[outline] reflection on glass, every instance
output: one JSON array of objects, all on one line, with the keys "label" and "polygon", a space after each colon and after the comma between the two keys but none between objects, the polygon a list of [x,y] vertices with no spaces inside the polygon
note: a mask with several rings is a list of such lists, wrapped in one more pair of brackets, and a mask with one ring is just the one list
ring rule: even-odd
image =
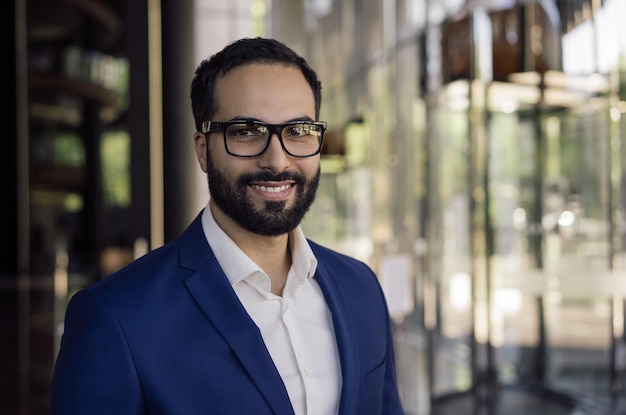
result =
[{"label": "reflection on glass", "polygon": [[439,106],[429,115],[434,127],[429,156],[431,160],[429,195],[431,231],[429,243],[431,268],[437,279],[440,300],[439,309],[440,316],[438,330],[433,333],[433,355],[437,371],[432,381],[434,396],[470,389],[471,383],[471,356],[470,339],[472,334],[471,285],[470,223],[468,178],[469,166],[468,143],[467,139],[468,117],[466,111],[468,85],[458,81],[441,92]]},{"label": "reflection on glass", "polygon": [[130,192],[130,137],[127,131],[118,131],[104,134],[101,141],[101,149],[103,185],[106,203],[110,206],[124,207],[128,207],[131,201]]}]

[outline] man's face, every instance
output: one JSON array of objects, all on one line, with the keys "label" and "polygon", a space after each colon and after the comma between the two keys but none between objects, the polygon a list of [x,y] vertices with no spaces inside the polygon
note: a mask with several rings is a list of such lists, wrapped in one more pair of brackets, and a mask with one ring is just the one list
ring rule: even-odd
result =
[{"label": "man's face", "polygon": [[[213,206],[228,216],[243,229],[260,235],[275,236],[289,232],[298,225],[313,202],[320,178],[319,155],[306,158],[294,158],[286,154],[282,148],[277,136],[272,136],[267,150],[260,156],[253,158],[242,158],[229,155],[225,150],[222,132],[213,133],[205,140],[203,134],[196,133],[196,152],[202,168],[207,173]],[[313,92],[298,68],[269,64],[250,64],[233,69],[216,82],[216,100],[218,109],[212,121],[227,121],[235,119],[250,119],[272,124],[278,124],[295,120],[308,119],[313,120],[315,116],[315,105]]]}]

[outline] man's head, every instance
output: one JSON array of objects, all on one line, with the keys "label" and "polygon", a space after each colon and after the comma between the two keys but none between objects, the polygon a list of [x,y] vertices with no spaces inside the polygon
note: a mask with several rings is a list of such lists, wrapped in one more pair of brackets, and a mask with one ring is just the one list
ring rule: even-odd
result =
[{"label": "man's head", "polygon": [[195,150],[202,169],[207,173],[211,195],[211,208],[221,226],[230,225],[264,236],[277,236],[289,232],[298,225],[313,202],[320,177],[319,160],[324,128],[323,123],[316,123],[319,114],[320,96],[320,84],[315,73],[304,60],[284,45],[274,40],[264,39],[244,39],[230,45],[199,66],[192,84],[192,104],[198,130],[195,134]]},{"label": "man's head", "polygon": [[301,56],[282,43],[274,39],[256,38],[244,38],[230,44],[207,60],[203,61],[197,68],[191,86],[191,93],[192,109],[197,131],[201,131],[201,125],[203,121],[212,119],[219,106],[215,96],[215,86],[218,79],[237,67],[256,63],[269,64],[276,64],[298,68],[310,86],[315,100],[315,119],[318,120],[321,104],[321,85],[316,73]]}]

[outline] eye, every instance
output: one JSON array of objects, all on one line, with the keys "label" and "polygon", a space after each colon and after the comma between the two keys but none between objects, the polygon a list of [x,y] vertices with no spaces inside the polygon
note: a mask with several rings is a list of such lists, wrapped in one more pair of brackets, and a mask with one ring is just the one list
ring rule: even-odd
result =
[{"label": "eye", "polygon": [[299,123],[301,124],[296,124],[285,127],[284,136],[292,138],[303,137],[315,134],[317,133],[315,125],[306,123]]},{"label": "eye", "polygon": [[261,125],[247,124],[234,124],[229,127],[227,131],[227,138],[240,141],[243,140],[252,140],[265,137],[267,133],[267,128]]}]

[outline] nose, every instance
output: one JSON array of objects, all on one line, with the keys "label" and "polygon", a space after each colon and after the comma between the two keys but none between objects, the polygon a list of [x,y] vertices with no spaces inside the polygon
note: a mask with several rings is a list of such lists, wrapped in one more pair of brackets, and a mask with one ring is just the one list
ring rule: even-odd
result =
[{"label": "nose", "polygon": [[270,140],[266,150],[259,159],[259,163],[260,167],[276,172],[281,172],[288,168],[291,164],[291,158],[284,150],[277,134],[275,133],[270,136]]}]

